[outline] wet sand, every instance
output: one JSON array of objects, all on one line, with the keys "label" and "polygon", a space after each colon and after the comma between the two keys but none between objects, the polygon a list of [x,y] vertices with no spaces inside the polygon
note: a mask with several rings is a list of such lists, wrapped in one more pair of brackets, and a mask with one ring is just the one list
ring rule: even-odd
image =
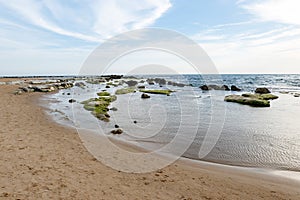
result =
[{"label": "wet sand", "polygon": [[93,157],[86,149],[77,134],[76,130],[58,125],[52,120],[38,104],[41,93],[14,95],[13,91],[19,86],[7,85],[0,85],[0,97],[1,101],[0,110],[0,157],[1,161],[0,170],[0,197],[10,199],[296,199],[300,198],[299,182],[283,178],[264,175],[241,170],[237,170],[221,166],[179,161],[161,170],[145,174],[136,174],[119,172],[104,165]]}]

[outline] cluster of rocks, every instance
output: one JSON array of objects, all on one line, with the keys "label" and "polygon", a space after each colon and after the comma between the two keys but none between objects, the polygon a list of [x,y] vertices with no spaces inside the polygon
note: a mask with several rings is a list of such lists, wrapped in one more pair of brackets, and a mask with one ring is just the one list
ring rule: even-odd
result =
[{"label": "cluster of rocks", "polygon": [[147,81],[149,85],[155,85],[155,83],[159,85],[170,85],[179,87],[192,86],[192,84],[187,84],[181,83],[170,81],[166,81],[165,79],[161,78],[152,78],[145,80]]},{"label": "cluster of rocks", "polygon": [[270,107],[270,100],[278,99],[278,96],[271,94],[270,90],[266,88],[258,88],[254,91],[256,92],[253,94],[248,93],[240,95],[230,95],[226,96],[224,100],[227,102],[232,102],[255,107]]},{"label": "cluster of rocks", "polygon": [[122,75],[104,75],[102,76],[93,77],[91,78],[92,77],[87,78],[86,82],[92,84],[98,84],[108,82],[114,80],[120,79],[124,76]]},{"label": "cluster of rocks", "polygon": [[203,85],[199,87],[201,88],[200,89],[204,90],[205,91],[212,90],[216,90],[231,91],[241,91],[241,89],[234,85],[232,85],[229,89],[229,86],[225,85]]},{"label": "cluster of rocks", "polygon": [[[15,90],[15,94],[19,94],[31,92],[43,92],[47,93],[48,92],[52,92],[61,89],[65,89],[73,87],[73,83],[72,82],[64,81],[66,82],[57,81],[57,82],[50,84],[48,83],[50,82],[46,82],[48,84],[43,84],[41,85],[37,84],[38,82],[35,82],[34,81],[34,85],[29,85],[24,87],[20,87],[16,92]],[[40,82],[38,83],[42,83],[42,82]]]},{"label": "cluster of rocks", "polygon": [[179,83],[171,81],[168,81],[167,84],[170,85],[179,87],[192,86],[194,85],[191,84],[187,84]]}]

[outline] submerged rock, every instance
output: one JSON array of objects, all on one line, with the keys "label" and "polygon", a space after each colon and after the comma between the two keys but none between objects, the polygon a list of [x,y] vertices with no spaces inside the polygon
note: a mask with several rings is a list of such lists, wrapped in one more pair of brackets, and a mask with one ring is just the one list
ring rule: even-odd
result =
[{"label": "submerged rock", "polygon": [[115,107],[110,108],[109,110],[113,111],[117,111],[118,109]]},{"label": "submerged rock", "polygon": [[265,88],[258,88],[254,91],[256,92],[254,93],[265,94],[271,93],[269,89],[264,87]]}]

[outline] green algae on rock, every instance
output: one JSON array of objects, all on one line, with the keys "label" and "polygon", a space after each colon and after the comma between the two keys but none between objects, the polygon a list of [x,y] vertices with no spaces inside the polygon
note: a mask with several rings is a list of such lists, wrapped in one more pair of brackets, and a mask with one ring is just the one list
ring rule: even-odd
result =
[{"label": "green algae on rock", "polygon": [[271,94],[255,94],[245,93],[247,94],[242,94],[243,97],[255,98],[260,99],[267,100],[271,100],[278,99],[279,97],[275,95]]},{"label": "green algae on rock", "polygon": [[135,88],[128,87],[130,88],[124,88],[116,90],[115,94],[118,95],[126,94],[135,92]]},{"label": "green algae on rock", "polygon": [[175,91],[170,90],[140,90],[140,92],[154,94],[171,95],[170,94]]},{"label": "green algae on rock", "polygon": [[108,106],[109,106],[111,102],[115,101],[118,98],[114,95],[110,96],[101,96],[98,98],[92,98],[88,100],[82,102],[80,103],[84,104],[84,109],[91,111],[92,114],[100,120],[108,122],[110,117],[107,112],[109,111]]},{"label": "green algae on rock", "polygon": [[251,97],[246,97],[239,95],[227,95],[224,100],[227,102],[233,102],[245,105],[247,105],[255,107],[270,107],[270,102],[267,100]]}]

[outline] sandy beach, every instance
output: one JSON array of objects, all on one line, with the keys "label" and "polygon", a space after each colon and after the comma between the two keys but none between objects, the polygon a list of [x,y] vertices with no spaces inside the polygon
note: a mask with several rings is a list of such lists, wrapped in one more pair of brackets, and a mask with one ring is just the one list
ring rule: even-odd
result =
[{"label": "sandy beach", "polygon": [[[250,199],[300,199],[300,183],[289,179],[232,169],[216,165],[209,165],[198,163],[191,163],[181,160],[161,170],[152,173],[142,174],[134,174],[119,172],[104,165],[92,156],[83,145],[75,129],[64,127],[55,123],[38,103],[42,93],[31,93],[14,96],[13,92],[19,86],[9,85],[0,85],[0,96],[1,102],[0,109],[1,114],[0,121],[0,157],[1,161],[0,170],[0,197],[8,199],[146,199]],[[7,78],[0,81],[7,81]]]}]

